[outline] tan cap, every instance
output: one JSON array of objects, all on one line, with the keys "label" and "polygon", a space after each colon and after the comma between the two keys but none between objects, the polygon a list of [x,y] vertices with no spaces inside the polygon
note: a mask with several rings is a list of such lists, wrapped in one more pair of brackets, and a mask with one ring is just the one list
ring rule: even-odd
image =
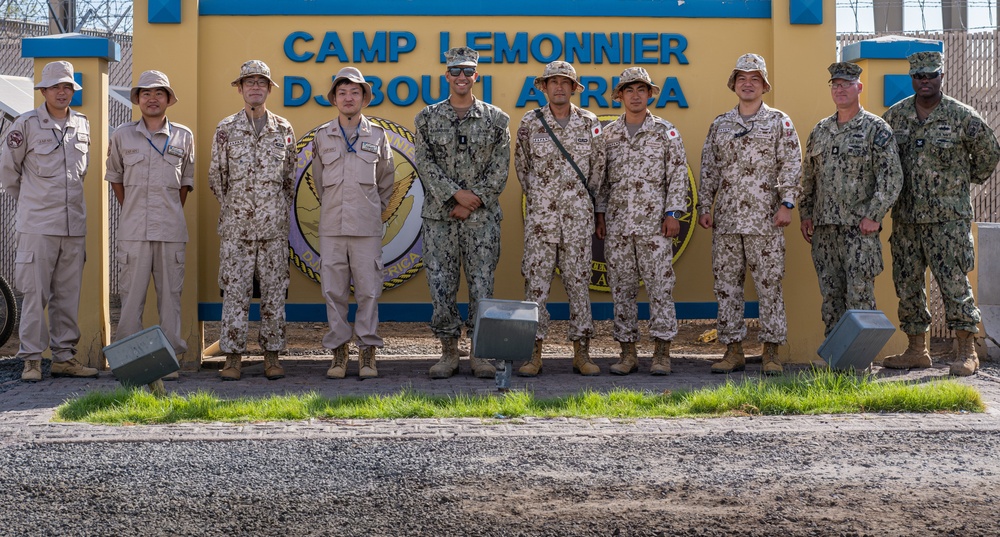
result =
[{"label": "tan cap", "polygon": [[837,62],[830,65],[828,68],[830,75],[830,81],[837,79],[842,79],[852,81],[859,80],[862,72],[862,68],[856,64],[851,62]]},{"label": "tan cap", "polygon": [[42,78],[34,87],[34,89],[42,89],[52,87],[62,83],[70,83],[77,92],[83,88],[73,78],[74,67],[71,63],[64,61],[51,62],[45,65],[42,71]]},{"label": "tan cap", "polygon": [[143,71],[138,81],[131,89],[131,103],[138,104],[140,91],[144,89],[162,88],[168,93],[168,107],[176,103],[177,99],[174,92],[170,86],[169,79],[164,73],[154,70]]},{"label": "tan cap", "polygon": [[267,78],[273,87],[280,87],[271,77],[271,72],[268,66],[263,62],[259,60],[250,60],[241,65],[240,75],[230,84],[233,86],[237,86],[245,78],[252,76],[261,76]]},{"label": "tan cap", "polygon": [[447,67],[456,67],[465,66],[478,67],[479,52],[467,47],[454,47],[445,52],[446,64]]},{"label": "tan cap", "polygon": [[575,68],[570,64],[564,61],[554,61],[545,66],[542,77],[537,77],[534,81],[534,86],[540,90],[544,90],[544,83],[550,78],[557,76],[562,76],[573,80],[579,90],[583,90],[584,88],[577,78]]},{"label": "tan cap", "polygon": [[920,73],[934,73],[943,71],[943,53],[936,51],[925,51],[915,53],[907,57],[910,64],[909,74],[912,75]]},{"label": "tan cap", "polygon": [[730,90],[735,92],[735,82],[736,78],[740,72],[759,72],[763,79],[764,85],[764,92],[767,93],[772,89],[768,79],[765,60],[759,55],[752,53],[748,53],[741,56],[737,59],[736,65],[731,73],[727,83]]},{"label": "tan cap", "polygon": [[629,67],[622,72],[619,82],[614,89],[612,96],[614,101],[621,101],[620,93],[627,85],[637,82],[642,82],[650,87],[651,96],[655,97],[659,94],[660,88],[652,83],[651,77],[645,69],[641,67]]},{"label": "tan cap", "polygon": [[334,101],[334,93],[338,83],[345,81],[355,83],[361,86],[364,95],[362,107],[366,107],[372,100],[372,89],[371,84],[366,81],[358,68],[352,66],[348,66],[341,69],[334,79],[330,90],[327,95],[328,100],[332,105]]}]

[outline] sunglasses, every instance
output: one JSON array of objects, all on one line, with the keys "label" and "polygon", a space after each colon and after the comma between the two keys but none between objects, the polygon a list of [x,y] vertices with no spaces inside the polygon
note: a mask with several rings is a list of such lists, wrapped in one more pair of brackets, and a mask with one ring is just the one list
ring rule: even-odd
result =
[{"label": "sunglasses", "polygon": [[932,80],[938,78],[941,74],[940,70],[939,72],[927,73],[916,73],[910,76],[914,79],[919,80]]},{"label": "sunglasses", "polygon": [[448,72],[452,77],[457,77],[463,74],[468,77],[472,77],[476,72],[476,67],[449,67]]}]

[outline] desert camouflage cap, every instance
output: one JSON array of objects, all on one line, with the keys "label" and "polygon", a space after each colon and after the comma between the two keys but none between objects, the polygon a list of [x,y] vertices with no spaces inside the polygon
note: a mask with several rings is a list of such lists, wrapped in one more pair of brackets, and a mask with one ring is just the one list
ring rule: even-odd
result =
[{"label": "desert camouflage cap", "polygon": [[619,82],[614,89],[612,94],[613,100],[617,101],[621,100],[620,92],[628,85],[637,82],[642,82],[650,87],[650,92],[653,97],[657,96],[660,91],[659,87],[652,83],[651,77],[645,69],[641,67],[628,67],[622,73]]},{"label": "desert camouflage cap", "polygon": [[752,53],[748,53],[739,57],[734,68],[729,77],[727,84],[730,90],[735,92],[735,81],[739,72],[759,72],[763,79],[765,93],[771,91],[771,86],[768,79],[766,63],[762,56]]},{"label": "desert camouflage cap", "polygon": [[842,79],[852,81],[859,80],[863,68],[851,62],[837,62],[830,65],[828,68],[830,75],[830,81],[837,79]]},{"label": "desert camouflage cap", "polygon": [[474,67],[478,65],[479,56],[478,52],[468,47],[454,47],[445,52],[446,63],[447,67],[470,66]]},{"label": "desert camouflage cap", "polygon": [[335,89],[340,82],[347,81],[358,84],[362,89],[364,95],[362,107],[367,106],[371,101],[373,96],[371,84],[366,81],[358,68],[352,66],[348,66],[341,69],[334,79],[330,90],[327,95],[328,101],[332,104],[334,100]]},{"label": "desert camouflage cap", "polygon": [[912,54],[906,58],[910,64],[909,74],[912,75],[919,73],[933,73],[943,71],[943,53],[936,51],[924,51]]},{"label": "desert camouflage cap", "polygon": [[131,102],[138,105],[139,99],[139,94],[142,89],[163,88],[168,93],[168,107],[176,103],[177,99],[174,92],[170,86],[169,79],[164,73],[154,70],[143,71],[138,81],[131,89]]},{"label": "desert camouflage cap", "polygon": [[73,74],[74,68],[71,63],[64,61],[51,62],[45,65],[42,71],[42,77],[39,83],[34,86],[34,89],[42,89],[51,87],[63,83],[70,83],[77,92],[83,88],[75,81]]},{"label": "desert camouflage cap", "polygon": [[537,77],[534,81],[534,85],[537,89],[542,90],[547,79],[557,76],[562,76],[573,80],[579,90],[584,89],[578,80],[575,68],[567,62],[563,61],[554,61],[546,65],[542,77]]},{"label": "desert camouflage cap", "polygon": [[274,87],[279,87],[271,77],[271,73],[269,67],[263,62],[259,60],[250,60],[241,65],[240,74],[231,84],[232,86],[236,86],[245,78],[252,76],[261,76],[267,78]]}]

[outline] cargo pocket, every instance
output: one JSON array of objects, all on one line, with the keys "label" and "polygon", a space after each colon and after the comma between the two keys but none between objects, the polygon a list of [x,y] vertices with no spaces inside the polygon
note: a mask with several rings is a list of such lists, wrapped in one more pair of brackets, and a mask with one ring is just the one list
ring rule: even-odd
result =
[{"label": "cargo pocket", "polygon": [[33,256],[33,251],[17,251],[15,258],[15,287],[23,294],[32,293],[37,291],[37,287],[35,284],[35,274]]},{"label": "cargo pocket", "polygon": [[131,283],[133,277],[130,270],[128,270],[128,253],[120,251],[117,252],[115,257],[119,272],[118,278],[119,288],[122,292],[127,293],[129,290]]}]

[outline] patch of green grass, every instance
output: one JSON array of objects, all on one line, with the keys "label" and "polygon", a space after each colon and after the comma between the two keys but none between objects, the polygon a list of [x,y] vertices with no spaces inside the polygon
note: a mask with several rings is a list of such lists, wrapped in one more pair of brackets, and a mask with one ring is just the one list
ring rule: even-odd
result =
[{"label": "patch of green grass", "polygon": [[453,418],[470,417],[483,419],[537,417],[613,418],[620,419],[730,416],[750,415],[833,414],[871,412],[982,412],[985,408],[979,392],[972,387],[950,380],[917,383],[894,381],[876,381],[870,377],[826,371],[815,371],[771,379],[746,379],[700,390],[655,393],[616,389],[608,393],[588,391],[564,397],[537,399],[530,393],[517,391],[493,395],[430,396],[407,390],[391,395],[325,397],[312,393],[250,398],[222,399],[210,392],[199,392],[184,396],[173,394],[158,398],[142,389],[120,389],[110,392],[94,392],[66,402],[55,411],[58,420],[108,424],[163,424],[183,422],[245,422],[301,420],[313,418],[343,419]]}]

